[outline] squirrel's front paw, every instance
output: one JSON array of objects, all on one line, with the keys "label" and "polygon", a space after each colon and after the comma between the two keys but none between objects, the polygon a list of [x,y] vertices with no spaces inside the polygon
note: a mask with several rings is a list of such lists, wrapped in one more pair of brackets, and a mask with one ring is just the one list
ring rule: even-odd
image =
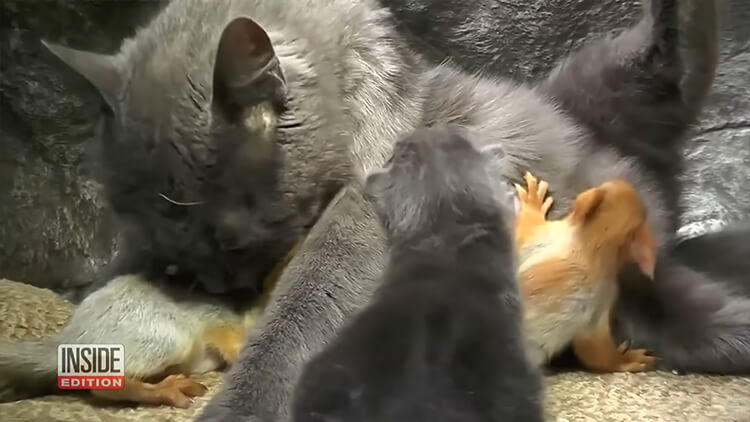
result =
[{"label": "squirrel's front paw", "polygon": [[553,201],[553,197],[548,197],[545,199],[548,187],[548,183],[544,181],[540,181],[529,172],[526,172],[524,178],[526,182],[526,189],[515,183],[516,192],[517,191],[521,209],[526,208],[538,211],[545,215],[546,215],[552,205]]},{"label": "squirrel's front paw", "polygon": [[617,370],[621,372],[641,372],[653,369],[656,361],[655,357],[649,355],[645,349],[629,349],[625,342],[618,347],[618,352],[621,357],[618,365]]}]

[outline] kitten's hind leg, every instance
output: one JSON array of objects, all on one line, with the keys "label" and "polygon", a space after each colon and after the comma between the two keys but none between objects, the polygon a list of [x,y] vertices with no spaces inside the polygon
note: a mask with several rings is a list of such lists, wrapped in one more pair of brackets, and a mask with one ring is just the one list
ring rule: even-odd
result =
[{"label": "kitten's hind leg", "polygon": [[688,127],[695,119],[712,84],[718,58],[718,3],[722,0],[645,0],[643,17],[636,25],[616,36],[591,42],[561,62],[542,85],[543,89],[553,97],[560,106],[593,131],[597,142],[614,147],[624,154],[639,159],[644,166],[659,175],[667,171],[670,178],[674,176],[679,164],[680,139]]}]

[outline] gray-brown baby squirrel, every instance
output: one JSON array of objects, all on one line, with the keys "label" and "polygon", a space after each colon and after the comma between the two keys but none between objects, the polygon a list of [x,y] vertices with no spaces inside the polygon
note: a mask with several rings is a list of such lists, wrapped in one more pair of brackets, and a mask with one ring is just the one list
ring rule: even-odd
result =
[{"label": "gray-brown baby squirrel", "polygon": [[158,286],[135,275],[117,277],[82,301],[68,322],[58,334],[39,340],[15,342],[0,342],[0,403],[61,391],[56,389],[57,365],[57,346],[64,343],[82,344],[122,344],[124,348],[124,365],[125,377],[123,389],[90,390],[93,395],[106,400],[131,402],[143,404],[188,407],[193,397],[205,394],[207,390],[205,386],[186,376],[222,369],[236,361],[248,330],[255,324],[278,278],[295,251],[295,246],[263,282],[263,292],[258,300],[238,309],[217,298],[172,287]]}]

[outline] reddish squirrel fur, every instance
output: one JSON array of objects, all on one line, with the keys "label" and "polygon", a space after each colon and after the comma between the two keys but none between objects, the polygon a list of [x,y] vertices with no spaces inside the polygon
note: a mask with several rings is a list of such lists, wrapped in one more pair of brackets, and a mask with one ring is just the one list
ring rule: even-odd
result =
[{"label": "reddish squirrel fur", "polygon": [[515,244],[519,259],[519,278],[524,299],[524,327],[529,355],[533,363],[542,365],[571,343],[574,352],[587,369],[598,372],[636,372],[651,369],[655,360],[642,349],[628,350],[626,343],[616,345],[610,330],[610,315],[617,297],[617,275],[628,262],[635,262],[644,274],[652,278],[655,264],[655,247],[650,230],[646,222],[646,209],[641,199],[631,184],[621,179],[612,180],[583,192],[576,197],[571,212],[561,220],[547,221],[546,216],[553,202],[552,197],[546,197],[548,184],[526,172],[526,189],[516,184],[518,196]]}]

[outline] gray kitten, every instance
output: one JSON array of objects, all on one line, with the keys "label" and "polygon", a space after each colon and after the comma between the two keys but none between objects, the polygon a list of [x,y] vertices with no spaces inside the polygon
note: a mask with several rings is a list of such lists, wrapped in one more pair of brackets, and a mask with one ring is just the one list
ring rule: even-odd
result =
[{"label": "gray kitten", "polygon": [[343,328],[334,341],[307,364],[295,392],[293,408],[294,422],[333,421],[426,421],[542,421],[542,377],[525,355],[521,323],[521,308],[512,240],[512,199],[497,191],[496,177],[487,171],[486,160],[463,135],[460,127],[440,126],[418,130],[396,143],[393,154],[384,168],[368,176],[365,189],[386,235],[390,254],[381,286],[369,305]]},{"label": "gray kitten", "polygon": [[[259,329],[248,341],[222,392],[206,408],[203,420],[240,414],[266,420],[287,420],[291,392],[305,362],[334,336],[340,326],[369,301],[383,267],[385,243],[373,212],[356,182],[384,162],[395,140],[423,124],[454,123],[463,126],[478,149],[503,152],[489,166],[506,180],[516,182],[527,169],[549,182],[556,202],[552,217],[564,215],[576,193],[612,177],[624,177],[636,186],[649,207],[649,221],[662,251],[653,285],[634,274],[625,274],[615,325],[621,336],[653,351],[665,367],[696,371],[732,373],[750,371],[750,299],[733,291],[732,283],[747,283],[747,279],[697,271],[679,262],[671,251],[677,217],[681,140],[696,116],[711,85],[717,61],[717,0],[656,0],[646,3],[641,21],[619,35],[592,42],[565,59],[545,80],[533,87],[463,73],[447,65],[430,67],[404,45],[387,11],[368,0],[270,1],[239,0],[216,2],[176,0],[111,57],[50,45],[51,50],[95,85],[104,99],[102,150],[103,182],[128,239],[111,273],[139,273],[180,283],[197,283],[217,295],[239,287],[253,288],[301,235],[309,235],[283,275]],[[735,243],[705,241],[705,261]]]}]

